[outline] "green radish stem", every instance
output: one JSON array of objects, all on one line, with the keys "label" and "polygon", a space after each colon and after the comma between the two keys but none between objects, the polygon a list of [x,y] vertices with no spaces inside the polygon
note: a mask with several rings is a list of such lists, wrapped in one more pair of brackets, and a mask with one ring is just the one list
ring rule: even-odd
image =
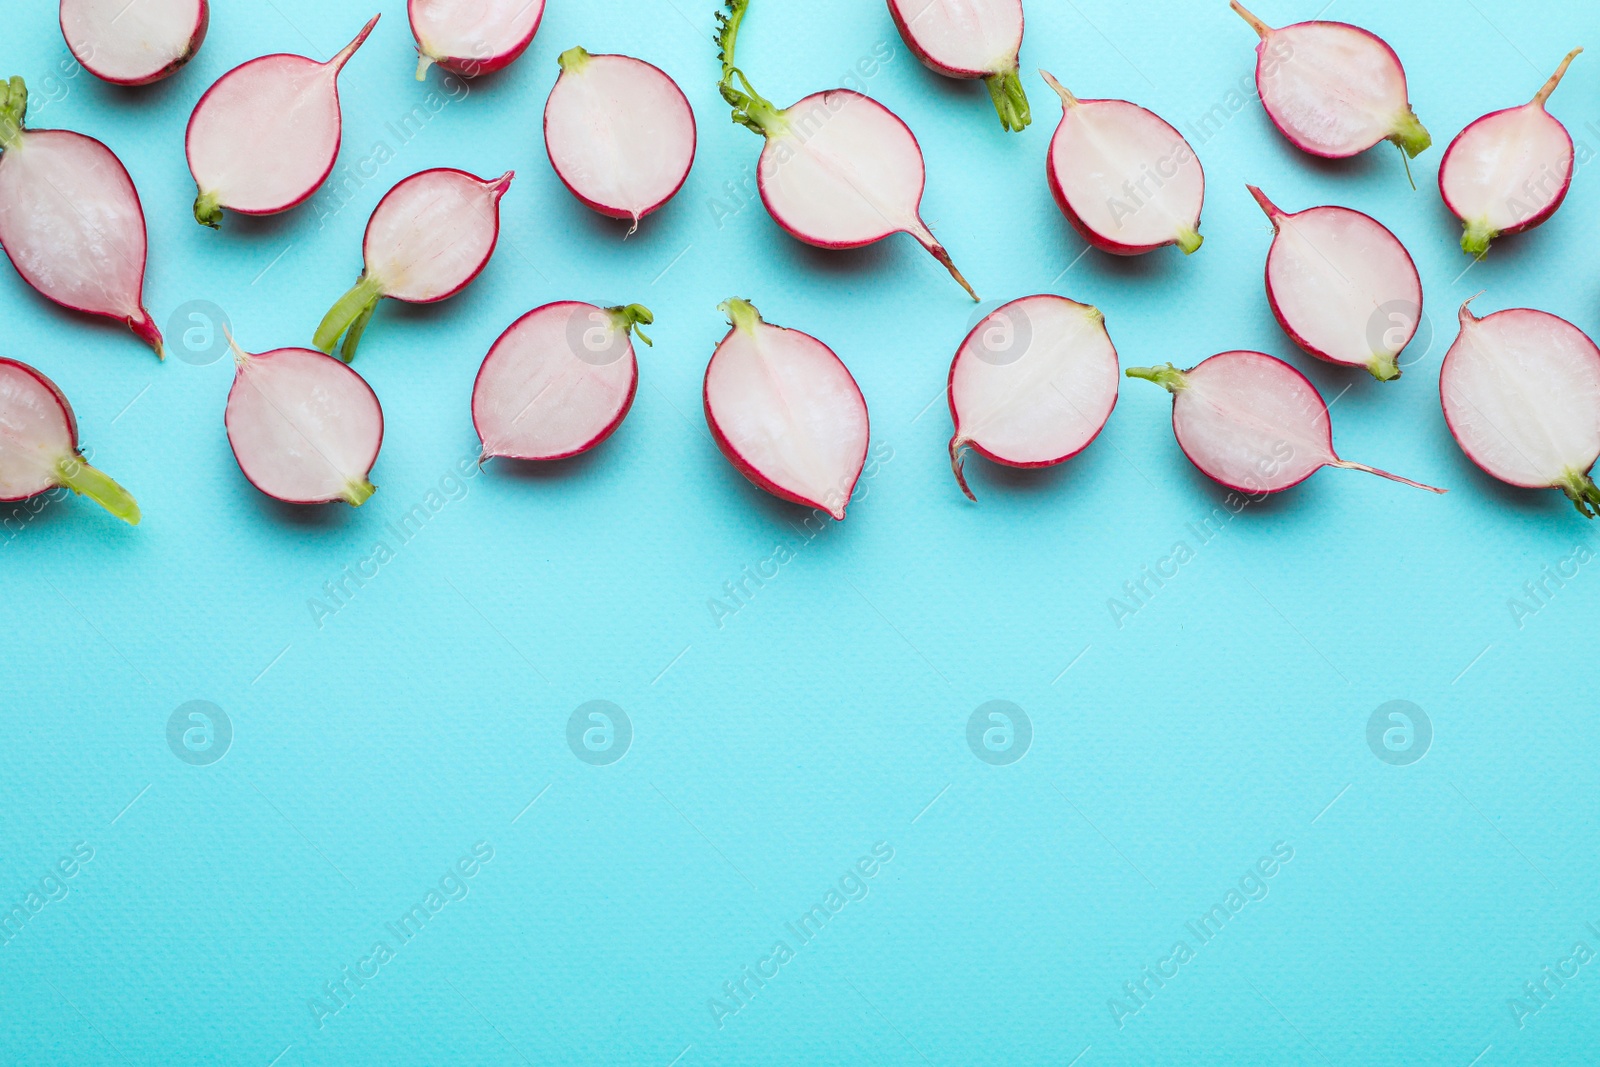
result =
[{"label": "green radish stem", "polygon": [[624,332],[632,332],[648,346],[653,347],[653,341],[638,327],[652,324],[654,320],[652,311],[636,303],[623,306],[617,306],[606,309],[616,327]]},{"label": "green radish stem", "polygon": [[984,80],[1000,118],[1003,128],[1009,132],[1021,132],[1031,123],[1031,110],[1017,68],[1013,66],[1010,70],[989,74]]},{"label": "green radish stem", "polygon": [[785,113],[755,91],[745,74],[735,64],[735,49],[738,30],[749,5],[749,0],[727,0],[726,12],[719,11],[716,15],[718,30],[713,39],[718,44],[722,70],[719,92],[732,109],[732,120],[766,137],[773,136],[787,128]]},{"label": "green radish stem", "polygon": [[331,354],[340,337],[345,336],[340,358],[348,363],[353,360],[360,338],[384,294],[381,284],[364,271],[357,283],[331,308],[315,332],[313,342],[318,350]]},{"label": "green radish stem", "polygon": [[0,83],[0,150],[11,147],[18,139],[23,131],[27,107],[27,91],[24,79],[19,76],[12,76],[8,83]]},{"label": "green radish stem", "polygon": [[1557,485],[1572,502],[1579,513],[1591,519],[1600,517],[1600,489],[1589,475],[1575,470],[1569,472]]},{"label": "green radish stem", "polygon": [[138,525],[141,518],[139,506],[130,493],[103,472],[88,464],[79,453],[75,452],[60,459],[54,467],[59,484],[98,503],[114,516],[132,525]]},{"label": "green radish stem", "polygon": [[1129,368],[1124,372],[1127,377],[1150,381],[1175,394],[1187,387],[1187,375],[1169,362],[1161,367],[1137,367]]}]

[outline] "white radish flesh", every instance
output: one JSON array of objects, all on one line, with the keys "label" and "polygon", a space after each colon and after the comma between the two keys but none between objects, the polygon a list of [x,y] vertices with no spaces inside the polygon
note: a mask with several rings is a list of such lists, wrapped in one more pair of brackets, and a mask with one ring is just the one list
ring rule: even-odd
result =
[{"label": "white radish flesh", "polygon": [[209,0],[60,0],[59,19],[65,41],[79,63],[97,77],[115,84],[138,87],[160,80],[186,64],[202,46],[209,24]]},{"label": "white radish flesh", "polygon": [[62,486],[89,497],[129,524],[137,525],[141,519],[139,507],[125,489],[85,461],[80,453],[76,420],[70,404],[55,384],[41,372],[16,360],[0,357],[0,502],[20,501]]},{"label": "white radish flesh", "polygon": [[408,0],[408,13],[419,56],[417,80],[424,80],[429,66],[436,64],[449,71],[468,78],[501,70],[525,52],[539,27],[545,5],[544,0]]},{"label": "white radish flesh", "polygon": [[1017,133],[1026,128],[1032,119],[1029,105],[1018,73],[1019,55],[1024,29],[1022,0],[888,0],[889,10],[903,40],[922,63],[946,77],[984,80],[1005,130]]}]

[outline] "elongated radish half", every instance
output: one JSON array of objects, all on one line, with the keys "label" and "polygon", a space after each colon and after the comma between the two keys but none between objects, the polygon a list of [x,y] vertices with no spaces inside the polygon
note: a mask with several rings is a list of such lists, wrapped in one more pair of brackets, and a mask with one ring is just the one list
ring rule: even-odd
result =
[{"label": "elongated radish half", "polygon": [[1363,213],[1337,206],[1314,207],[1291,215],[1281,210],[1256,186],[1247,187],[1273,224],[1276,234],[1265,263],[1268,300],[1281,327],[1306,353],[1331,363],[1365,368],[1380,382],[1400,378],[1399,354],[1414,337],[1421,319],[1423,294],[1419,273],[1404,246],[1386,227]]},{"label": "elongated radish half", "polygon": [[1574,171],[1574,142],[1563,124],[1546,111],[1547,102],[1581,48],[1571,51],[1529,104],[1487,114],[1471,123],[1448,146],[1439,171],[1440,190],[1447,206],[1463,222],[1462,250],[1482,260],[1496,236],[1519,233],[1539,225],[1555,213],[1567,195]]},{"label": "elongated radish half", "polygon": [[1099,435],[1115,407],[1119,387],[1118,358],[1099,309],[1057,296],[1044,294],[1017,299],[996,309],[975,326],[956,353],[949,375],[948,396],[955,430],[949,447],[953,472],[962,491],[975,501],[962,468],[968,448],[995,462],[1016,468],[1039,468],[1058,464],[1078,454]]},{"label": "elongated radish half", "polygon": [[408,13],[419,56],[417,80],[424,80],[429,67],[435,64],[463,77],[474,77],[504,69],[528,48],[539,26],[546,0],[408,0]]},{"label": "elongated radish half", "polygon": [[896,115],[871,98],[851,90],[835,89],[812,94],[782,110],[755,92],[745,74],[734,65],[736,36],[750,0],[728,0],[728,11],[717,13],[723,70],[720,92],[733,109],[733,120],[766,138],[758,165],[758,188],[772,219],[795,238],[817,247],[840,249],[866,246],[897,232],[906,232],[922,244],[976,301],[978,297],[919,215],[925,180],[925,166],[918,140]]},{"label": "elongated radish half", "polygon": [[684,184],[696,153],[696,126],[691,107],[674,80],[648,62],[621,55],[593,55],[576,46],[558,57],[562,72],[549,95],[544,114],[545,143],[554,171],[572,194],[586,206],[611,218],[632,219],[631,235],[641,218],[668,202]]},{"label": "elongated radish half", "polygon": [[209,0],[60,0],[59,19],[65,41],[79,63],[97,77],[114,84],[140,86],[159,81],[182,67],[197,53],[206,36],[209,23]]},{"label": "elongated radish half", "polygon": [[278,500],[299,505],[344,501],[356,507],[366,502],[376,490],[368,478],[383,442],[384,422],[378,398],[360,375],[336,358],[309,349],[289,348],[258,354],[246,353],[233,345],[237,373],[228,399],[225,420],[229,441],[243,474],[257,489]]},{"label": "elongated radish half", "polygon": [[479,275],[494,252],[500,229],[499,204],[515,176],[512,171],[490,181],[456,169],[440,168],[417,173],[401,181],[384,196],[368,222],[363,245],[364,269],[356,284],[326,314],[313,339],[317,349],[330,353],[343,335],[342,358],[350,362],[379,303],[387,297],[409,303],[433,303],[457,294]]},{"label": "elongated radish half", "polygon": [[193,213],[200,224],[219,228],[224,208],[251,215],[268,215],[286,211],[309,199],[332,172],[341,143],[342,121],[337,80],[346,63],[368,37],[380,18],[375,15],[349,44],[325,64],[292,54],[274,54],[251,60],[224,75],[200,98],[185,132],[188,163],[199,190]]},{"label": "elongated radish half", "polygon": [[1579,328],[1556,316],[1532,309],[1509,309],[1480,318],[1472,314],[1469,301],[1460,307],[1460,332],[1441,366],[1440,388],[1443,411],[1452,434],[1469,458],[1491,476],[1516,487],[1561,489],[1585,517],[1600,517],[1600,491],[1589,474],[1600,453],[1600,350]]},{"label": "elongated radish half", "polygon": [[0,356],[0,502],[20,501],[62,486],[90,498],[117,517],[135,526],[141,520],[138,504],[120,485],[86,462],[80,453],[76,418],[66,397],[50,379],[31,366]]},{"label": "elongated radish half", "polygon": [[826,511],[841,521],[865,462],[869,439],[869,419],[865,401],[851,373],[828,346],[801,331],[766,324],[751,303],[733,297],[720,305],[732,326],[711,357],[704,383],[705,415],[716,443],[736,469],[756,486],[787,501]]},{"label": "elongated radish half", "polygon": [[1005,130],[1019,133],[1031,123],[1031,112],[1019,74],[1019,54],[1025,27],[1021,0],[888,0],[889,11],[904,42],[923,64],[946,77],[984,81]]},{"label": "elongated radish half", "polygon": [[0,244],[23,279],[41,294],[64,307],[119,320],[162,358],[165,349],[159,329],[142,304],[147,251],[145,220],[139,196],[128,173],[114,153],[98,140],[69,131],[24,129],[28,94],[22,79],[17,77],[0,86]]},{"label": "elongated radish half", "polygon": [[1446,492],[1378,469],[1340,459],[1334,451],[1328,409],[1314,386],[1297,370],[1277,358],[1254,351],[1232,351],[1213,356],[1187,372],[1173,366],[1130,368],[1125,374],[1157,383],[1174,394],[1173,428],[1181,448],[1199,470],[1225,486],[1248,494],[1276,493],[1295,486],[1326,465],[1363,471],[1436,493]]},{"label": "elongated radish half", "polygon": [[1096,248],[1117,255],[1138,255],[1173,244],[1192,255],[1204,241],[1198,232],[1205,191],[1204,171],[1194,151],[1178,131],[1154,113],[1123,100],[1079,100],[1046,71],[1039,72],[1062,99],[1063,114],[1047,155],[1047,176],[1055,201],[1077,231]]},{"label": "elongated radish half", "polygon": [[629,412],[638,386],[638,368],[630,335],[635,333],[648,345],[651,341],[638,327],[654,322],[649,310],[637,304],[607,308],[574,301],[560,301],[537,308],[516,321],[494,344],[479,370],[472,396],[473,421],[482,442],[483,458],[503,457],[524,460],[557,460],[589,451],[613,434]]}]

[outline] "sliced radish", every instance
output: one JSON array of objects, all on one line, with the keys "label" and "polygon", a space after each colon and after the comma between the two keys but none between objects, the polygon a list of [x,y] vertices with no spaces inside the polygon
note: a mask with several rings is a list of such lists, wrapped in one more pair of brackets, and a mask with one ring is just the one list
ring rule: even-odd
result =
[{"label": "sliced radish", "polygon": [[1018,133],[1030,125],[1031,111],[1017,70],[1025,23],[1021,0],[888,0],[888,8],[903,40],[922,63],[946,77],[984,80],[1005,130]]},{"label": "sliced radish", "polygon": [[1101,432],[1116,404],[1119,382],[1117,353],[1107,333],[1103,315],[1097,308],[1045,293],[1012,301],[989,314],[974,327],[956,353],[949,375],[948,396],[955,429],[949,447],[953,472],[963,492],[975,501],[963,472],[964,454],[969,448],[997,463],[1021,469],[1056,465],[1080,453]]},{"label": "sliced radish", "polygon": [[919,215],[925,180],[925,165],[918,141],[900,118],[871,98],[847,89],[826,90],[806,97],[782,110],[755,92],[745,74],[734,65],[736,36],[750,0],[728,0],[728,13],[717,13],[723,70],[720,92],[733,109],[733,121],[763,135],[765,142],[758,164],[758,188],[771,217],[793,237],[820,248],[841,249],[866,246],[897,232],[906,232],[922,244],[976,301],[978,297]]},{"label": "sliced radish", "polygon": [[1574,143],[1564,125],[1546,111],[1546,104],[1573,60],[1583,49],[1571,51],[1529,104],[1484,115],[1465,128],[1448,146],[1439,171],[1440,190],[1447,206],[1463,223],[1462,250],[1480,259],[1485,256],[1492,241],[1500,235],[1520,233],[1541,224],[1558,210],[1570,187],[1574,168]]},{"label": "sliced radish", "polygon": [[1181,449],[1203,473],[1225,486],[1246,493],[1276,493],[1295,486],[1325,466],[1359,470],[1437,493],[1446,492],[1378,469],[1340,459],[1334,451],[1328,409],[1312,383],[1287,363],[1257,351],[1232,351],[1213,356],[1187,372],[1173,366],[1130,368],[1125,374],[1157,383],[1174,394],[1173,427]]},{"label": "sliced radish", "polygon": [[497,244],[500,227],[499,205],[514,176],[512,171],[490,181],[450,167],[424,171],[402,180],[383,197],[370,218],[364,240],[364,269],[357,283],[329,311],[315,333],[314,345],[329,354],[343,334],[342,359],[352,361],[363,333],[382,299],[391,298],[409,303],[439,302],[461,291],[482,272]]},{"label": "sliced radish", "polygon": [[705,373],[704,403],[707,422],[720,449],[738,471],[758,487],[787,501],[826,511],[841,521],[865,462],[869,438],[867,404],[849,371],[829,347],[806,333],[765,323],[753,305],[734,297],[720,305],[733,327],[716,348]]},{"label": "sliced radish", "polygon": [[1274,225],[1275,235],[1266,263],[1266,288],[1273,312],[1284,331],[1308,354],[1334,364],[1363,367],[1381,382],[1401,377],[1398,355],[1414,337],[1421,319],[1423,294],[1419,273],[1404,246],[1386,227],[1361,212],[1337,206],[1314,207],[1294,214],[1284,213],[1256,186],[1247,187]]},{"label": "sliced radish", "polygon": [[65,41],[79,63],[97,77],[114,84],[140,86],[156,82],[180,69],[197,53],[206,36],[209,23],[208,0],[60,0],[59,19]]},{"label": "sliced radish", "polygon": [[80,454],[76,419],[70,404],[56,385],[41,372],[16,360],[0,357],[0,502],[20,501],[62,486],[90,498],[117,517],[135,526],[140,522],[140,509],[130,494],[101,471],[89,465]]},{"label": "sliced radish", "polygon": [[408,13],[419,56],[417,80],[424,80],[429,67],[434,64],[466,78],[496,72],[512,63],[528,48],[540,24],[545,5],[544,0],[408,0]]},{"label": "sliced radish", "polygon": [[1079,100],[1046,71],[1039,72],[1062,99],[1063,114],[1047,155],[1049,186],[1061,210],[1086,241],[1105,252],[1133,256],[1174,244],[1190,255],[1202,245],[1199,228],[1205,188],[1204,170],[1190,145],[1175,128],[1147,109],[1123,100]]},{"label": "sliced radish", "polygon": [[188,163],[199,190],[194,210],[196,221],[216,229],[226,208],[248,215],[268,215],[286,211],[309,199],[332,172],[341,144],[342,120],[337,79],[345,64],[369,36],[380,16],[374,16],[352,42],[325,64],[292,54],[274,54],[252,60],[223,75],[199,100],[185,132]]},{"label": "sliced radish", "polygon": [[1561,489],[1585,517],[1600,517],[1600,491],[1589,474],[1600,453],[1600,350],[1579,328],[1556,316],[1532,309],[1508,309],[1478,319],[1470,312],[1470,299],[1460,310],[1460,333],[1441,366],[1440,385],[1442,408],[1451,432],[1467,456],[1488,474],[1515,487]]},{"label": "sliced radish", "polygon": [[637,304],[602,309],[586,303],[563,301],[545,305],[523,316],[502,334],[483,361],[474,386],[472,403],[473,421],[483,445],[483,458],[503,457],[524,460],[550,460],[566,458],[594,448],[614,433],[627,415],[637,391],[638,373],[631,332],[648,345],[652,342],[638,327],[654,322],[649,310]]},{"label": "sliced radish", "polygon": [[161,358],[164,354],[163,337],[142,304],[147,248],[145,220],[140,200],[129,174],[114,153],[98,140],[69,131],[24,129],[28,93],[22,78],[0,85],[0,241],[17,271],[36,291],[65,307],[122,321]]},{"label": "sliced radish", "polygon": [[546,150],[557,175],[573,195],[591,209],[613,218],[632,219],[631,235],[641,218],[665,204],[682,186],[692,166],[696,149],[696,125],[690,105],[674,80],[648,62],[621,55],[593,55],[576,46],[558,57],[562,72],[548,98],[544,115]]}]

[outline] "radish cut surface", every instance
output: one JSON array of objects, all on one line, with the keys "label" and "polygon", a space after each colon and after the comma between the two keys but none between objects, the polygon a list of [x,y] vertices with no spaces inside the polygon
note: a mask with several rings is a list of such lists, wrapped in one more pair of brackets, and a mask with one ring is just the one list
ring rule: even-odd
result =
[{"label": "radish cut surface", "polygon": [[209,25],[209,6],[206,0],[60,0],[59,19],[65,41],[79,63],[97,77],[114,84],[137,86],[153,83],[176,71],[190,60],[202,45]]},{"label": "radish cut surface", "polygon": [[70,404],[56,385],[40,371],[16,360],[0,357],[0,502],[19,501],[62,486],[96,501],[117,517],[135,526],[142,518],[137,503],[122,487],[85,461],[80,453],[76,420]]},{"label": "radish cut surface", "polygon": [[419,57],[417,80],[424,80],[429,66],[436,64],[463,77],[474,77],[504,69],[528,48],[540,24],[545,5],[544,0],[408,0],[408,14]]},{"label": "radish cut surface", "polygon": [[1016,133],[1026,128],[1032,119],[1029,104],[1018,73],[1019,54],[1025,27],[1021,0],[888,0],[889,11],[904,42],[923,64],[946,77],[984,80],[1004,129]]}]

